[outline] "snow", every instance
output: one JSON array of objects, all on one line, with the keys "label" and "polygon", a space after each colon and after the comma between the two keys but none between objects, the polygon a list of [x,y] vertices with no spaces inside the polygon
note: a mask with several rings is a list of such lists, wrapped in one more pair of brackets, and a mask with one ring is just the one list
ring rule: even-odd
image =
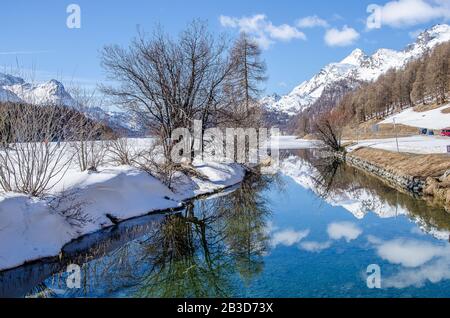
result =
[{"label": "snow", "polygon": [[20,98],[12,92],[8,90],[1,87],[0,88],[0,101],[9,102],[21,102]]},{"label": "snow", "polygon": [[[432,154],[447,153],[447,146],[450,146],[450,137],[432,136],[412,136],[410,137],[406,137],[398,138],[399,148],[400,152],[423,154]],[[351,146],[347,147],[347,151],[352,151],[361,147],[366,147],[397,152],[396,138],[387,138],[385,139],[370,139],[361,141]]]},{"label": "snow", "polygon": [[65,89],[62,83],[53,79],[43,83],[33,84],[27,83],[21,78],[6,74],[0,73],[0,89],[7,92],[2,94],[0,92],[0,101],[20,102],[39,105],[48,104],[66,105],[65,106],[73,107],[77,104]]},{"label": "snow", "polygon": [[[233,163],[223,163],[195,162],[193,167],[205,177],[203,178],[192,177],[177,171],[175,178],[174,191],[171,190],[160,181],[147,173],[130,166],[100,167],[97,172],[79,172],[74,166],[69,170],[62,180],[49,196],[39,199],[15,193],[0,193],[0,270],[16,267],[30,261],[58,255],[64,246],[71,241],[82,236],[113,225],[113,221],[119,221],[148,214],[152,212],[180,207],[184,201],[200,195],[213,193],[240,183],[246,174],[243,166]],[[69,209],[80,206],[86,222],[73,225],[57,211]],[[51,203],[51,196],[61,192],[68,194],[61,199],[58,207]],[[142,145],[149,144],[147,139],[133,142]]]},{"label": "snow", "polygon": [[[22,78],[14,76],[8,74],[0,73],[0,102],[28,103],[29,104],[42,105],[51,104],[70,107],[77,108],[77,103],[66,89],[62,83],[54,79],[41,83],[28,83]],[[120,111],[109,111],[99,107],[93,107],[82,110],[89,118],[107,123],[111,128],[120,130],[124,129],[130,133],[139,134],[141,131],[137,119],[133,116],[127,113]]]},{"label": "snow", "polygon": [[413,108],[409,108],[397,114],[390,116],[380,123],[383,124],[391,124],[395,121],[397,123],[415,127],[433,129],[441,129],[445,128],[450,127],[450,113],[446,114],[442,113],[443,109],[450,108],[450,103],[440,107],[429,111],[421,112],[416,112]]},{"label": "snow", "polygon": [[389,49],[380,49],[370,56],[365,54],[361,49],[356,49],[339,63],[332,63],[326,66],[310,79],[303,82],[292,90],[289,94],[273,100],[265,99],[264,103],[267,109],[274,111],[280,111],[292,116],[309,108],[321,95],[325,88],[333,85],[339,81],[344,80],[348,80],[352,82],[356,80],[363,81],[373,81],[392,68],[398,69],[403,67],[410,60],[420,57],[428,50],[433,48],[437,45],[450,40],[450,25],[442,24],[433,27],[420,34],[415,42],[402,51],[397,51]]},{"label": "snow", "polygon": [[9,86],[19,84],[24,84],[24,80],[22,78],[7,74],[1,73],[0,74],[0,87],[5,86]]},{"label": "snow", "polygon": [[321,194],[325,191],[317,181],[321,176],[315,167],[307,161],[296,156],[291,156],[281,161],[281,172],[290,178],[302,187],[311,191],[321,198],[328,204],[335,207],[341,207],[359,220],[363,219],[370,213],[374,213],[380,218],[386,219],[406,215],[414,222],[419,225],[423,231],[432,235],[437,239],[448,240],[450,231],[440,230],[427,224],[423,219],[410,213],[407,208],[400,204],[394,205],[389,202],[381,196],[374,190],[362,187],[357,183],[350,184],[344,188],[337,187],[328,190],[325,196]]}]

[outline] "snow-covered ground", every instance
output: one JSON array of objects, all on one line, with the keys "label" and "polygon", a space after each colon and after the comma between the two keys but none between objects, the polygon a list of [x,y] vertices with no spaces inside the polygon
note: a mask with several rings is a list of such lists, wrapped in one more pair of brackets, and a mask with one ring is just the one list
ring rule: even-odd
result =
[{"label": "snow-covered ground", "polygon": [[443,106],[429,111],[421,112],[415,112],[413,108],[409,108],[397,114],[390,116],[380,123],[383,124],[391,124],[395,121],[397,123],[415,127],[433,129],[441,129],[445,128],[450,127],[450,113],[445,114],[441,111],[450,107],[450,103]]},{"label": "snow-covered ground", "polygon": [[[195,169],[207,178],[199,178],[185,175],[180,172],[176,173],[174,192],[160,181],[147,173],[130,166],[108,166],[100,167],[97,172],[79,172],[75,166],[70,168],[60,183],[52,191],[48,197],[39,199],[16,193],[0,193],[0,270],[16,267],[28,261],[58,255],[64,245],[79,237],[113,225],[113,222],[140,216],[156,211],[180,207],[183,201],[204,194],[212,193],[236,184],[242,181],[246,173],[242,166],[234,163],[222,163],[194,162]],[[74,224],[57,212],[64,211],[81,211],[85,222]],[[59,201],[51,201],[51,194],[65,192]],[[145,146],[149,142],[145,140],[134,140],[135,145]]]},{"label": "snow-covered ground", "polygon": [[[422,154],[445,153],[447,152],[447,146],[450,146],[450,137],[432,136],[412,136],[410,137],[406,137],[398,138],[399,150],[400,152],[404,152]],[[373,139],[361,141],[354,145],[347,147],[347,151],[352,151],[361,147],[366,147],[385,150],[392,151],[397,151],[397,144],[395,138],[389,138],[385,139]]]}]

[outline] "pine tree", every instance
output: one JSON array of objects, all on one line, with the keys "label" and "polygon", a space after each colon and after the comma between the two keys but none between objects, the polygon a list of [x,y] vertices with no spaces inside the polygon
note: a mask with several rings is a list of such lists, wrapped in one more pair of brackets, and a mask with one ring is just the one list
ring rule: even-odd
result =
[{"label": "pine tree", "polygon": [[236,83],[238,88],[237,90],[247,111],[249,110],[252,103],[255,102],[261,93],[260,84],[266,80],[266,66],[261,57],[261,50],[256,42],[252,40],[243,32],[233,46],[231,56],[232,62],[235,68],[234,77],[235,85]]}]

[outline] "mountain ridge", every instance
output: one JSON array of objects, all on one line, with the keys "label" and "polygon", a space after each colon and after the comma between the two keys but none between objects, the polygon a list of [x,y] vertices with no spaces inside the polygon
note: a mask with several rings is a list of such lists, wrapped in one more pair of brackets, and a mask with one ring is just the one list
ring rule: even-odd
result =
[{"label": "mountain ridge", "polygon": [[24,104],[43,105],[49,104],[73,108],[79,110],[92,120],[104,122],[114,130],[132,136],[141,134],[141,130],[136,120],[129,115],[123,112],[113,111],[107,111],[99,107],[84,108],[79,106],[77,102],[65,88],[63,84],[57,80],[53,79],[40,83],[27,83],[23,78],[5,73],[0,73],[0,102],[20,103]]},{"label": "mountain ridge", "polygon": [[322,68],[320,71],[309,80],[303,82],[292,90],[289,94],[282,96],[278,100],[271,102],[266,96],[262,100],[262,104],[268,111],[279,112],[292,116],[308,109],[318,100],[326,88],[339,81],[345,80],[354,81],[372,82],[390,69],[394,68],[398,69],[404,67],[409,61],[420,57],[427,51],[444,42],[450,41],[450,26],[446,24],[438,24],[422,32],[417,38],[415,42],[406,46],[404,50],[398,51],[384,48],[380,48],[371,55],[367,55],[364,51],[358,48],[353,50],[350,54],[339,62],[331,63]]}]

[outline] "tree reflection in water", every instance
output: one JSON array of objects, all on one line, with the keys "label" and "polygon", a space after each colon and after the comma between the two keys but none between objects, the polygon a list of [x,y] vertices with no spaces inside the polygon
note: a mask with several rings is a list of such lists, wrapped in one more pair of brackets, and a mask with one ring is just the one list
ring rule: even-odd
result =
[{"label": "tree reflection in water", "polygon": [[[398,215],[398,211],[405,212],[409,218],[418,223],[424,231],[429,232],[436,230],[443,231],[450,231],[450,219],[445,211],[442,207],[433,205],[426,201],[415,197],[411,194],[394,189],[379,179],[346,164],[341,160],[321,155],[320,151],[308,150],[305,150],[292,153],[305,163],[311,166],[311,177],[313,181],[316,194],[326,201],[342,197],[348,197],[359,202],[361,212],[365,213],[369,212],[384,213],[391,212],[390,214]],[[396,208],[394,212],[385,210],[388,208]]]},{"label": "tree reflection in water", "polygon": [[155,224],[142,239],[128,243],[106,256],[82,265],[83,286],[82,291],[78,291],[82,296],[103,295],[114,295],[127,290],[126,294],[138,297],[221,297],[232,296],[240,281],[247,286],[264,268],[263,258],[269,246],[269,234],[267,230],[267,223],[270,213],[267,200],[262,194],[277,178],[254,174],[250,174],[238,189],[226,195],[219,195],[212,199],[198,200],[190,204],[181,212],[168,215],[162,221]]},{"label": "tree reflection in water", "polygon": [[[418,200],[407,194],[396,191],[378,179],[338,161],[329,161],[312,151],[293,151],[286,155],[279,180],[276,176],[251,175],[234,192],[217,195],[213,198],[196,200],[182,211],[166,215],[151,216],[107,232],[103,240],[94,235],[96,246],[76,257],[67,259],[62,263],[26,267],[3,277],[10,290],[16,289],[15,295],[30,289],[30,276],[35,286],[30,296],[52,297],[57,296],[94,296],[179,297],[215,297],[245,295],[245,289],[251,291],[256,286],[255,281],[264,270],[264,256],[270,252],[268,222],[271,217],[267,195],[280,190],[276,183],[289,177],[314,193],[313,200],[319,195],[321,204],[328,203],[332,206],[341,206],[345,203],[351,203],[351,209],[344,208],[358,218],[364,218],[366,213],[372,212],[383,218],[395,217],[398,211],[420,225],[420,229],[433,233],[437,230],[450,231],[450,219],[443,209],[431,206],[422,200]],[[65,285],[64,266],[70,262],[82,264],[82,289],[69,290]],[[276,194],[273,206],[285,204],[280,198],[281,194]]]}]

